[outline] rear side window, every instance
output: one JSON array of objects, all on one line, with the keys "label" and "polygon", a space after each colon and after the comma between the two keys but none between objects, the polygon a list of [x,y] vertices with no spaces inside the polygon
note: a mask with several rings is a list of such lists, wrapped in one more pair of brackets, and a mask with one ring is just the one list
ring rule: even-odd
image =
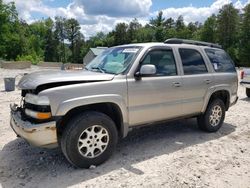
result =
[{"label": "rear side window", "polygon": [[217,49],[205,49],[205,51],[210,60],[213,65],[215,71],[218,72],[236,72],[235,67],[233,62],[229,56],[225,51]]},{"label": "rear side window", "polygon": [[181,58],[183,66],[184,74],[186,75],[201,74],[206,73],[208,72],[204,61],[201,55],[197,50],[191,49],[179,49],[179,51]]}]

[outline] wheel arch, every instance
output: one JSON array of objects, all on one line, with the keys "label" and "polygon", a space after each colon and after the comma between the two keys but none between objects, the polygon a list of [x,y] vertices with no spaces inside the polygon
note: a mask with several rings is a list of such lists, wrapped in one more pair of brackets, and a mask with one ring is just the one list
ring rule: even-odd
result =
[{"label": "wheel arch", "polygon": [[113,120],[116,126],[118,133],[119,137],[123,138],[124,137],[127,135],[128,131],[128,126],[126,122],[124,121],[124,117],[122,111],[122,109],[116,103],[110,102],[101,103],[97,103],[79,106],[75,107],[71,109],[63,116],[61,116],[57,122],[57,126],[58,134],[59,138],[67,124],[70,120],[73,117],[82,113],[86,111],[95,111],[100,112],[107,115],[108,116]]},{"label": "wheel arch", "polygon": [[222,100],[225,105],[226,112],[229,109],[230,105],[230,91],[226,89],[218,89],[210,93],[209,97],[207,97],[206,103],[204,105],[202,109],[202,113],[204,113],[206,111],[208,104],[216,98],[218,98]]}]

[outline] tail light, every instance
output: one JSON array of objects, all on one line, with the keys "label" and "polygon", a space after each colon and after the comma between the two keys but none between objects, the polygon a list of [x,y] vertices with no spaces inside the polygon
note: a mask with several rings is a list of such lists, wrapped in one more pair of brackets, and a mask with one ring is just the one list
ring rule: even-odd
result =
[{"label": "tail light", "polygon": [[243,79],[245,75],[244,71],[241,71],[240,78]]}]

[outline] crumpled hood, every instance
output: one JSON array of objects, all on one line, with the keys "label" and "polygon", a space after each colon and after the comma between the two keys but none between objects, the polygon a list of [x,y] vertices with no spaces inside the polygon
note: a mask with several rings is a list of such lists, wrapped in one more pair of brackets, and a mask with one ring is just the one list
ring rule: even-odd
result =
[{"label": "crumpled hood", "polygon": [[17,86],[21,89],[36,89],[37,87],[38,86],[50,83],[75,82],[85,82],[92,81],[90,82],[97,81],[106,81],[111,80],[115,77],[114,76],[113,74],[108,74],[96,72],[86,71],[88,70],[74,71],[70,71],[54,70],[56,71],[50,70],[52,71],[44,71],[36,72],[29,74],[23,76],[19,82]]}]

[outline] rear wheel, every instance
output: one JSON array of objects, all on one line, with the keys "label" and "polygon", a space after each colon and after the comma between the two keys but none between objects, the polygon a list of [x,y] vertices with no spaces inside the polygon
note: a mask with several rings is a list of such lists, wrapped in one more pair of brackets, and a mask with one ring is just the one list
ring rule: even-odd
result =
[{"label": "rear wheel", "polygon": [[118,137],[116,127],[113,121],[106,115],[102,113],[96,112],[87,112],[75,117],[70,121],[65,129],[64,129],[61,140],[61,147],[64,154],[69,161],[74,165],[81,168],[88,168],[92,165],[97,165],[101,164],[107,160],[111,155],[115,149]]},{"label": "rear wheel", "polygon": [[208,106],[204,114],[200,115],[197,119],[198,121],[198,125],[200,128],[201,129],[207,132],[215,132],[220,129],[224,121],[225,115],[225,106],[224,102],[220,99],[216,99],[214,100],[208,104]]},{"label": "rear wheel", "polygon": [[247,97],[249,97],[250,99],[250,88],[246,88],[246,93]]}]

